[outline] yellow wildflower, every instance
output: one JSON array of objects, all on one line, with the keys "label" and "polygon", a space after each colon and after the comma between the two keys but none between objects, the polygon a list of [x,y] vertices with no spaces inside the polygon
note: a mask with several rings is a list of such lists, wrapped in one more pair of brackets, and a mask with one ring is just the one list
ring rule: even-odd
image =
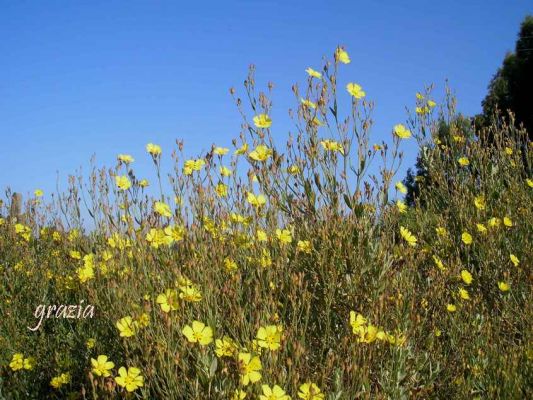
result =
[{"label": "yellow wildflower", "polygon": [[325,396],[320,389],[315,383],[308,382],[303,384],[299,386],[298,396],[300,399],[307,400],[324,400]]},{"label": "yellow wildflower", "polygon": [[460,274],[462,280],[466,285],[470,285],[472,283],[473,279],[472,275],[469,271],[465,270],[462,270]]},{"label": "yellow wildflower", "polygon": [[130,188],[131,187],[131,183],[130,179],[126,176],[117,176],[119,175],[115,176],[115,181],[118,188],[122,190],[126,190]]},{"label": "yellow wildflower", "polygon": [[412,134],[411,133],[403,124],[396,124],[393,129],[396,136],[401,139],[406,139],[410,138]]},{"label": "yellow wildflower", "polygon": [[255,116],[254,115],[253,122],[254,120],[254,125],[258,128],[268,128],[272,125],[272,121],[270,117],[266,114],[260,114]]},{"label": "yellow wildflower", "polygon": [[256,336],[258,345],[261,347],[266,348],[273,351],[279,349],[281,341],[282,327],[274,325],[269,325],[264,327],[260,327],[258,331]]},{"label": "yellow wildflower", "polygon": [[159,156],[162,152],[161,147],[158,145],[152,143],[148,143],[146,146],[146,151],[154,157],[155,157]]},{"label": "yellow wildflower", "polygon": [[116,322],[116,326],[119,331],[120,335],[120,337],[129,337],[134,336],[137,330],[137,323],[133,320],[131,316],[127,316],[120,319]]},{"label": "yellow wildflower", "polygon": [[462,166],[468,166],[470,163],[469,159],[466,157],[462,157],[458,159],[458,163]]},{"label": "yellow wildflower", "polygon": [[263,395],[260,395],[259,398],[261,400],[290,400],[290,396],[286,394],[284,390],[279,386],[275,384],[272,388],[268,385],[262,385],[262,389]]},{"label": "yellow wildflower", "polygon": [[261,375],[262,365],[259,356],[253,356],[249,353],[239,353],[238,356],[240,375],[241,384],[246,386],[250,383],[255,383],[261,379]]},{"label": "yellow wildflower", "polygon": [[348,54],[343,48],[339,47],[336,49],[335,56],[335,60],[345,64],[347,64],[351,62],[350,58]]},{"label": "yellow wildflower", "polygon": [[183,335],[186,337],[189,342],[194,343],[198,343],[203,346],[210,344],[213,340],[213,332],[211,328],[207,326],[203,323],[196,320],[192,322],[192,326],[186,325],[182,330]]},{"label": "yellow wildflower", "polygon": [[347,90],[350,95],[357,99],[360,99],[366,96],[366,94],[364,90],[363,90],[361,86],[355,83],[348,83],[346,87]]},{"label": "yellow wildflower", "polygon": [[179,307],[178,301],[178,297],[176,291],[171,289],[166,289],[164,293],[157,295],[156,301],[160,306],[162,311],[166,313],[177,310]]},{"label": "yellow wildflower", "polygon": [[264,145],[258,145],[253,151],[249,153],[249,157],[253,160],[262,162],[267,160],[268,158],[272,156],[273,152],[273,151],[266,146]]},{"label": "yellow wildflower", "polygon": [[500,291],[505,292],[509,291],[510,289],[510,285],[508,283],[501,281],[499,282],[498,283],[498,287]]},{"label": "yellow wildflower", "polygon": [[125,388],[128,392],[132,392],[144,385],[144,379],[139,368],[134,367],[130,367],[127,369],[121,366],[118,372],[119,376],[115,377],[115,382],[120,386]]},{"label": "yellow wildflower", "polygon": [[307,72],[309,76],[319,79],[323,78],[322,77],[321,73],[320,73],[309,67],[304,71]]},{"label": "yellow wildflower", "polygon": [[417,245],[417,238],[407,229],[402,226],[400,228],[400,233],[402,237],[409,245],[413,247]]},{"label": "yellow wildflower", "polygon": [[110,377],[110,370],[115,366],[113,362],[109,361],[107,355],[98,355],[97,359],[91,358],[92,371],[95,375],[105,377]]}]

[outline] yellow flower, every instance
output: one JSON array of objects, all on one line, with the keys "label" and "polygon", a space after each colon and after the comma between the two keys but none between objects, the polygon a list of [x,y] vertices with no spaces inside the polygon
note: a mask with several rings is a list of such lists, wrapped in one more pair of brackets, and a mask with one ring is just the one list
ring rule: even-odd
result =
[{"label": "yellow flower", "polygon": [[219,169],[221,175],[225,177],[228,177],[232,175],[232,170],[224,166],[221,166]]},{"label": "yellow flower", "polygon": [[113,362],[109,361],[108,362],[108,357],[105,355],[100,355],[96,358],[98,359],[91,358],[92,371],[95,375],[100,376],[107,377],[111,376],[109,371],[115,366]]},{"label": "yellow flower", "polygon": [[483,195],[482,195],[475,197],[474,202],[474,203],[477,209],[481,210],[485,210],[485,199]]},{"label": "yellow flower", "polygon": [[423,115],[424,114],[428,114],[430,112],[430,108],[426,106],[422,107],[416,107],[415,110],[416,113],[419,114]]},{"label": "yellow flower", "polygon": [[131,182],[127,176],[117,176],[119,175],[115,176],[115,181],[118,188],[122,190],[126,190],[130,188],[131,186]]},{"label": "yellow flower", "polygon": [[256,336],[258,345],[261,347],[266,348],[273,351],[279,349],[281,341],[282,327],[274,325],[269,325],[265,327],[260,327],[258,331]]},{"label": "yellow flower", "polygon": [[248,191],[247,195],[247,199],[248,203],[257,208],[259,208],[265,205],[266,203],[266,198],[264,195],[260,194],[256,195]]},{"label": "yellow flower", "polygon": [[197,302],[201,301],[202,297],[202,295],[200,291],[196,286],[192,285],[186,285],[180,287],[180,293],[179,297],[185,301],[190,302]]},{"label": "yellow flower", "polygon": [[256,236],[258,241],[262,242],[266,242],[268,240],[268,236],[267,236],[266,232],[260,229],[259,228],[256,232]]},{"label": "yellow flower", "polygon": [[246,153],[248,149],[248,145],[249,144],[245,143],[233,153],[236,155],[242,155],[246,154]]},{"label": "yellow flower", "polygon": [[489,219],[488,223],[490,227],[498,227],[500,225],[501,221],[500,219],[496,217],[493,217]]},{"label": "yellow flower", "polygon": [[435,230],[438,236],[441,237],[446,237],[448,233],[446,229],[442,227],[436,227]]},{"label": "yellow flower", "polygon": [[134,367],[130,367],[127,369],[121,366],[118,372],[119,376],[115,377],[115,382],[120,386],[125,388],[128,392],[132,392],[144,385],[144,379],[139,368]]},{"label": "yellow flower", "polygon": [[498,283],[498,287],[500,291],[505,292],[509,291],[510,289],[510,285],[508,283],[501,281],[499,282]]},{"label": "yellow flower", "polygon": [[398,124],[394,126],[393,131],[394,129],[394,134],[401,139],[407,139],[411,137],[411,132],[402,124]]},{"label": "yellow flower", "polygon": [[154,204],[154,211],[158,214],[164,217],[172,217],[172,213],[170,207],[165,203],[164,202],[156,201]]},{"label": "yellow flower", "polygon": [[235,342],[231,338],[227,336],[223,336],[222,339],[216,339],[215,342],[216,350],[215,348],[215,353],[217,357],[225,357],[223,356],[229,357],[234,355],[237,349]]},{"label": "yellow flower", "polygon": [[309,100],[301,98],[301,102],[303,106],[314,109],[316,109],[316,104]]},{"label": "yellow flower", "polygon": [[203,167],[205,165],[205,161],[202,159],[191,159],[185,161],[183,171],[185,175],[191,175],[193,171],[200,171]]},{"label": "yellow flower", "polygon": [[403,183],[399,181],[395,185],[395,187],[400,193],[405,194],[407,193],[407,189]]},{"label": "yellow flower", "polygon": [[408,207],[407,206],[403,201],[399,200],[397,200],[396,204],[397,208],[400,213],[404,213],[406,212]]},{"label": "yellow flower", "polygon": [[217,155],[221,155],[221,156],[226,154],[230,151],[228,150],[230,149],[221,147],[216,147],[213,152]]},{"label": "yellow flower", "polygon": [[32,357],[27,357],[29,358],[24,358],[23,363],[23,368],[26,370],[31,370],[34,368],[35,364],[35,359]]},{"label": "yellow flower", "polygon": [[138,183],[141,188],[144,188],[149,186],[149,181],[147,179],[143,179],[138,182],[140,183]]},{"label": "yellow flower", "polygon": [[292,175],[295,175],[302,171],[300,169],[297,165],[291,165],[287,170],[288,173]]},{"label": "yellow flower", "polygon": [[327,140],[323,140],[320,142],[322,146],[325,150],[336,152],[341,152],[339,153],[344,154],[344,150],[341,144],[335,141],[330,140],[326,139]]},{"label": "yellow flower", "polygon": [[77,274],[79,279],[81,283],[84,283],[94,278],[94,270],[93,266],[89,265],[85,265],[84,267],[81,267],[77,269]]},{"label": "yellow flower", "polygon": [[505,154],[510,156],[511,155],[513,154],[513,150],[509,147],[505,147],[504,150]]},{"label": "yellow flower", "polygon": [[45,194],[44,193],[41,189],[37,189],[34,191],[34,195],[37,197],[41,197]]},{"label": "yellow flower", "polygon": [[297,244],[297,247],[298,251],[303,252],[309,254],[312,252],[312,247],[310,241],[307,240],[303,241],[299,240]]},{"label": "yellow flower", "polygon": [[12,357],[12,359],[9,365],[9,367],[14,371],[16,371],[24,368],[24,357],[22,353],[15,353]]},{"label": "yellow flower", "polygon": [[249,157],[253,160],[258,161],[265,161],[270,157],[272,156],[273,152],[273,151],[266,146],[264,145],[258,145],[253,151],[249,153]]},{"label": "yellow flower", "polygon": [[402,237],[409,245],[414,247],[415,246],[417,245],[417,238],[407,229],[402,226],[400,228],[400,233]]},{"label": "yellow flower", "polygon": [[167,289],[164,293],[157,295],[156,301],[160,306],[162,311],[166,313],[177,310],[179,307],[178,301],[178,297],[176,291],[171,289]]},{"label": "yellow flower", "polygon": [[283,244],[290,244],[292,241],[292,235],[290,230],[289,229],[285,229],[281,230],[282,229],[276,229],[275,234],[279,241]]},{"label": "yellow flower", "polygon": [[364,90],[363,90],[361,86],[355,83],[348,83],[346,87],[347,90],[350,95],[357,99],[360,99],[366,96],[366,94]]},{"label": "yellow flower", "polygon": [[378,332],[378,328],[376,326],[372,325],[367,325],[369,326],[362,326],[357,329],[357,334],[359,334],[358,341],[360,343],[366,343],[368,344],[373,342],[376,340]]},{"label": "yellow flower", "polygon": [[247,394],[243,390],[239,389],[235,389],[235,390],[232,397],[231,396],[231,400],[243,400],[246,398]]},{"label": "yellow flower", "polygon": [[469,300],[470,298],[469,294],[467,290],[463,288],[459,288],[459,296],[464,300]]},{"label": "yellow flower", "polygon": [[431,100],[428,100],[427,103],[427,105],[431,108],[435,107],[436,105],[435,101]]},{"label": "yellow flower", "polygon": [[120,337],[129,337],[134,336],[137,330],[137,323],[133,321],[132,317],[131,316],[127,316],[120,319],[116,322],[116,326],[120,333]]},{"label": "yellow flower", "polygon": [[513,223],[511,219],[506,216],[503,218],[503,222],[506,227],[512,227],[513,225]]},{"label": "yellow flower", "polygon": [[268,385],[262,385],[262,387],[263,395],[260,395],[259,398],[261,400],[290,400],[290,398],[280,386],[276,385],[275,384],[272,388]]},{"label": "yellow flower", "polygon": [[224,265],[225,269],[229,272],[231,272],[237,269],[238,267],[236,262],[230,258],[225,258],[224,261]]},{"label": "yellow flower", "polygon": [[424,94],[423,96],[422,94],[418,92],[415,94],[416,98],[416,99],[421,100],[425,99],[424,98]]},{"label": "yellow flower", "polygon": [[335,60],[345,64],[347,64],[351,61],[348,54],[343,48],[339,47],[336,49],[335,56]]},{"label": "yellow flower", "polygon": [[142,313],[137,319],[137,323],[139,327],[143,328],[146,327],[150,325],[150,316],[146,313]]},{"label": "yellow flower", "polygon": [[300,399],[307,400],[324,400],[325,396],[321,391],[319,387],[314,383],[309,382],[302,384],[299,388],[298,396]]},{"label": "yellow flower", "polygon": [[146,151],[154,157],[155,157],[159,156],[162,152],[161,147],[158,145],[152,143],[148,143],[146,146]]},{"label": "yellow flower", "polygon": [[254,124],[257,128],[268,128],[272,125],[272,121],[270,117],[266,114],[261,114],[254,116],[253,120]]},{"label": "yellow flower", "polygon": [[514,266],[517,267],[519,265],[520,261],[519,261],[518,257],[513,254],[510,254],[510,259]]},{"label": "yellow flower", "polygon": [[238,358],[240,373],[240,379],[242,385],[246,386],[250,383],[255,383],[261,379],[261,375],[262,365],[259,356],[253,356],[249,353],[239,353]]},{"label": "yellow flower", "polygon": [[483,224],[479,223],[476,224],[477,229],[480,233],[484,233],[488,230],[487,229]]},{"label": "yellow flower", "polygon": [[96,343],[96,339],[92,338],[90,338],[86,341],[86,345],[87,349],[93,349],[95,347]]},{"label": "yellow flower", "polygon": [[160,245],[166,244],[168,245],[172,243],[172,237],[165,235],[164,231],[160,229],[151,228],[149,232],[146,235],[146,240],[150,243],[151,247],[155,248],[159,248]]},{"label": "yellow flower", "polygon": [[63,373],[51,379],[50,384],[53,387],[57,389],[66,384],[70,382],[70,378],[71,378],[69,373]]},{"label": "yellow flower", "polygon": [[220,197],[226,197],[228,194],[228,186],[222,183],[219,183],[215,188],[215,190],[216,194]]},{"label": "yellow flower", "polygon": [[194,343],[198,343],[203,346],[210,344],[213,340],[213,333],[211,328],[207,326],[203,323],[196,320],[192,322],[192,326],[186,325],[182,330],[182,332],[189,342]]},{"label": "yellow flower", "polygon": [[309,67],[304,71],[307,72],[309,76],[319,79],[323,78],[322,77],[321,73],[320,73]]},{"label": "yellow flower", "polygon": [[466,157],[462,157],[458,159],[458,163],[462,166],[468,166],[470,163],[469,159]]},{"label": "yellow flower", "polygon": [[526,180],[527,185],[531,188],[533,188],[533,180],[528,178]]},{"label": "yellow flower", "polygon": [[185,228],[182,226],[177,225],[173,226],[168,226],[163,229],[164,233],[166,237],[165,242],[170,245],[171,243],[175,241],[179,241],[183,240],[185,233]]},{"label": "yellow flower", "polygon": [[457,308],[456,307],[454,304],[448,304],[447,307],[447,311],[453,313],[451,312],[455,312]]},{"label": "yellow flower", "polygon": [[443,263],[440,259],[440,258],[434,255],[433,254],[433,259],[437,267],[442,271],[446,270]]},{"label": "yellow flower", "polygon": [[355,311],[350,311],[350,325],[352,328],[353,333],[356,334],[358,333],[360,328],[367,324],[367,320],[360,313],[356,314]]},{"label": "yellow flower", "polygon": [[461,236],[463,243],[467,244],[465,245],[469,245],[471,244],[473,240],[471,235],[467,232],[465,232],[467,231],[463,232]]},{"label": "yellow flower", "polygon": [[462,280],[466,285],[470,285],[472,283],[473,279],[472,275],[469,271],[465,270],[462,270],[460,274]]},{"label": "yellow flower", "polygon": [[121,163],[129,164],[133,162],[134,162],[134,158],[130,155],[124,154],[119,154],[117,157],[118,161],[123,162]]},{"label": "yellow flower", "polygon": [[452,137],[454,141],[455,142],[459,143],[463,143],[465,142],[465,138],[463,136],[459,135],[453,135]]}]

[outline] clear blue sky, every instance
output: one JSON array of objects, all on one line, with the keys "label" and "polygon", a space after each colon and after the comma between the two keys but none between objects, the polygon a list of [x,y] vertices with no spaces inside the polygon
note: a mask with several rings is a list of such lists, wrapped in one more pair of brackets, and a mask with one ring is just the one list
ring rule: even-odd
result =
[{"label": "clear blue sky", "polygon": [[[520,22],[533,8],[531,1],[302,1],[114,1],[0,1],[0,190],[8,186],[25,194],[39,187],[49,193],[55,189],[57,170],[64,189],[67,175],[83,165],[86,171],[91,154],[95,154],[99,165],[112,166],[118,153],[129,153],[135,157],[138,176],[155,180],[144,146],[149,142],[161,144],[169,167],[169,154],[176,138],[184,138],[187,152],[192,156],[214,143],[228,147],[239,132],[240,118],[227,90],[232,86],[240,88],[250,62],[256,65],[259,85],[271,80],[276,84],[273,113],[275,136],[281,139],[289,132],[287,109],[295,102],[289,87],[295,82],[303,82],[307,66],[319,67],[323,55],[330,55],[338,44],[346,45],[353,62],[342,69],[341,81],[358,81],[376,103],[374,141],[389,137],[391,125],[405,120],[405,105],[413,106],[415,92],[427,84],[436,83],[436,100],[442,99],[444,80],[448,78],[459,99],[459,111],[471,115],[478,112],[488,84],[507,51],[513,50]],[[402,171],[414,163],[416,148],[405,146],[407,158]]]}]

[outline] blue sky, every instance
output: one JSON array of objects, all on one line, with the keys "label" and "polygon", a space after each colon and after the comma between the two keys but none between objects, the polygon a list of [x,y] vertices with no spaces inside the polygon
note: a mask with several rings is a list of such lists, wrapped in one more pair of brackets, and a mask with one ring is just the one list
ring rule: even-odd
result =
[{"label": "blue sky", "polygon": [[[405,106],[413,106],[415,92],[432,83],[436,84],[435,99],[442,100],[444,83],[447,78],[458,97],[460,111],[469,115],[478,113],[489,82],[507,51],[513,50],[520,23],[533,6],[529,1],[323,1],[216,1],[210,2],[148,1],[84,2],[62,1],[0,1],[0,140],[0,190],[8,187],[25,194],[39,187],[49,193],[55,190],[58,171],[60,187],[65,187],[67,177],[82,165],[86,173],[89,159],[95,153],[98,165],[113,166],[117,153],[129,153],[135,157],[138,176],[154,180],[155,175],[143,146],[150,141],[163,146],[167,169],[170,164],[170,150],[177,138],[184,138],[186,153],[192,156],[214,143],[230,147],[232,138],[239,134],[240,118],[228,92],[233,85],[240,90],[250,62],[256,64],[258,85],[275,82],[273,117],[275,136],[282,140],[292,128],[287,117],[287,109],[295,104],[290,85],[305,80],[308,65],[319,69],[323,55],[330,56],[338,44],[345,45],[353,61],[341,71],[341,82],[359,82],[376,105],[373,141],[389,138],[391,126],[406,119]],[[413,143],[402,147],[407,154],[402,173],[415,162],[416,150]]]}]

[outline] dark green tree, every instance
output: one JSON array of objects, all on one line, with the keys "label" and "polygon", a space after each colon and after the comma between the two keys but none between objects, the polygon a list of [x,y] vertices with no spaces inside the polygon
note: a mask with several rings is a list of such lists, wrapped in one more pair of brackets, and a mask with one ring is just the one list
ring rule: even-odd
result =
[{"label": "dark green tree", "polygon": [[483,112],[477,119],[477,123],[487,126],[491,123],[495,115],[499,113],[504,117],[511,111],[515,118],[514,122],[517,127],[522,125],[528,133],[529,141],[533,136],[533,16],[529,15],[522,22],[514,52],[508,53],[505,58],[502,65],[491,80],[488,89],[488,93],[482,102]]},{"label": "dark green tree", "polygon": [[[460,116],[454,123],[454,127],[464,134],[472,135],[474,124],[480,140],[485,141],[487,146],[493,145],[492,130],[483,131],[483,127],[488,127],[494,123],[498,124],[505,120],[507,124],[513,122],[516,128],[524,127],[527,132],[529,141],[533,141],[533,16],[527,15],[521,25],[514,51],[507,54],[502,65],[489,83],[488,92],[485,98],[482,102],[483,112],[472,119]],[[420,194],[424,186],[431,184],[431,174],[427,164],[424,159],[424,155],[420,152],[414,169],[409,169],[403,183],[408,188],[405,200],[408,205],[413,205],[416,198],[423,204],[423,199]],[[450,126],[442,119],[439,123],[438,138],[443,143],[448,143],[451,137],[450,132]],[[525,172],[527,176],[531,174],[527,159],[527,142],[522,142],[522,158]],[[512,114],[514,116],[512,120],[508,117]]]},{"label": "dark green tree", "polygon": [[[405,199],[406,205],[413,206],[416,199],[422,207],[424,203],[423,196],[419,196],[424,187],[436,184],[432,180],[429,160],[427,158],[428,150],[422,148],[418,155],[414,170],[410,167],[407,172],[406,177],[403,182],[407,189]],[[438,125],[436,138],[438,142],[444,145],[450,146],[452,141],[454,140],[453,136],[460,136],[464,138],[471,138],[474,136],[473,121],[471,118],[458,114],[452,121],[448,122],[441,117],[438,121]]]}]

